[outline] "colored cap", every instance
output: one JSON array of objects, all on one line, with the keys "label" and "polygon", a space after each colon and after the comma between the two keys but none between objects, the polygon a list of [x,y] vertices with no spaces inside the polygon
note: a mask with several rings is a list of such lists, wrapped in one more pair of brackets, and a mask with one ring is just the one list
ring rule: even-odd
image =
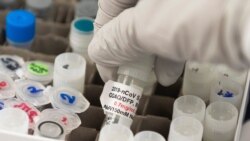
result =
[{"label": "colored cap", "polygon": [[13,42],[17,42],[22,43],[30,41],[34,38],[35,34],[35,17],[32,13],[25,10],[14,10],[9,13],[6,18],[6,35],[9,40]]},{"label": "colored cap", "polygon": [[93,32],[94,28],[93,22],[95,21],[91,18],[83,17],[84,18],[79,18],[73,21],[73,25],[72,25],[74,29],[78,31],[79,32],[84,33]]},{"label": "colored cap", "polygon": [[16,72],[19,77],[22,78],[31,80],[39,82],[45,85],[46,85],[51,82],[53,78],[53,74],[54,70],[53,64],[49,63],[50,62],[38,61],[29,61],[24,64],[23,68],[20,69]]}]

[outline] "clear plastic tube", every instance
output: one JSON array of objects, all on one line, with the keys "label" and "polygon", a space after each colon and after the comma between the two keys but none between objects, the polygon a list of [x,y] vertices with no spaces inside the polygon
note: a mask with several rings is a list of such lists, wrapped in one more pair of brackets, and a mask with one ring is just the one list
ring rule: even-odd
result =
[{"label": "clear plastic tube", "polygon": [[144,87],[146,86],[153,68],[154,56],[149,55],[149,56],[145,55],[134,62],[127,63],[119,67],[118,72],[118,77],[116,82],[112,81],[106,82],[103,92],[101,96],[101,103],[103,108],[106,115],[105,122],[104,120],[104,125],[113,124],[122,124],[128,127],[130,127],[133,121],[133,117],[135,116],[138,105],[139,105],[139,101],[142,95]]},{"label": "clear plastic tube", "polygon": [[[106,117],[104,121],[104,125],[115,124],[120,124],[130,127],[133,121],[131,119],[127,118],[125,118],[117,114],[110,113],[106,113]],[[117,82],[127,85],[127,86],[136,87],[144,88],[145,84],[146,86],[145,82],[142,81],[137,79],[130,76],[124,75],[122,75],[122,74],[118,76]]]},{"label": "clear plastic tube", "polygon": [[193,117],[197,119],[201,122],[203,123],[205,115],[206,106],[203,100],[196,96],[191,95],[188,95],[180,97],[174,102],[173,119],[174,119],[181,116],[186,116]]},{"label": "clear plastic tube", "polygon": [[121,125],[115,124],[111,124],[113,125],[108,125],[102,128],[102,130],[100,132],[99,141],[134,141],[133,133],[132,132],[128,127]]}]

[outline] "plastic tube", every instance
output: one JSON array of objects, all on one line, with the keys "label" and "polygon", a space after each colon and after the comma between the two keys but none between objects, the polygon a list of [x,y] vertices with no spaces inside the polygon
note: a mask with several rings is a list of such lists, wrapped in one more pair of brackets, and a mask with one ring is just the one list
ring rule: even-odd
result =
[{"label": "plastic tube", "polygon": [[110,124],[112,125],[107,125],[102,128],[100,132],[99,141],[134,141],[134,137],[132,131],[127,127],[122,125],[114,124]]},{"label": "plastic tube", "polygon": [[134,141],[145,141],[145,139],[148,141],[165,141],[164,137],[158,133],[157,132],[149,131],[144,131],[137,133],[134,138]]},{"label": "plastic tube", "polygon": [[106,116],[104,123],[105,124],[122,124],[128,127],[130,127],[133,121],[132,119],[136,113],[137,108],[139,104],[139,101],[142,95],[143,89],[147,82],[150,74],[152,71],[154,61],[154,57],[152,56],[146,56],[142,58],[141,58],[135,62],[126,64],[122,66],[119,67],[118,73],[118,77],[117,82],[109,81],[106,83],[102,94],[100,100]]},{"label": "plastic tube", "polygon": [[35,36],[35,29],[36,21],[35,17],[32,13],[25,10],[16,10],[9,12],[7,16],[6,17],[6,35],[8,43],[11,46],[25,49],[29,49],[30,48]]},{"label": "plastic tube", "polygon": [[188,116],[193,117],[197,119],[202,123],[203,123],[205,116],[206,105],[205,104],[203,100],[196,96],[188,95],[180,97],[179,98],[175,100],[174,104],[173,117],[172,119],[174,119],[181,116]]},{"label": "plastic tube", "polygon": [[174,119],[171,124],[170,129],[169,138],[168,136],[168,141],[202,141],[203,127],[200,121],[192,117],[179,117],[175,119]]},{"label": "plastic tube", "polygon": [[226,102],[214,102],[208,106],[207,110],[206,110],[204,134],[204,141],[232,141],[234,137],[237,124],[238,116],[238,111],[236,107],[230,103]]},{"label": "plastic tube", "polygon": [[75,53],[64,53],[56,57],[54,65],[54,73],[53,86],[56,87],[62,87],[60,86],[70,87],[82,92],[84,91],[86,67],[86,60],[82,57],[79,55]]}]

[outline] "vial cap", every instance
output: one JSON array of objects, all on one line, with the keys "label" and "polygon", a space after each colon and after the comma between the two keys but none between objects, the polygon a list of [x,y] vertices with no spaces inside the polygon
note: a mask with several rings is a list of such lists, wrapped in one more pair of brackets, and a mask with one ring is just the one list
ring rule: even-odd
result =
[{"label": "vial cap", "polygon": [[46,92],[43,92],[47,89],[41,83],[29,80],[21,80],[16,82],[16,91],[17,97],[34,105],[35,106],[42,106],[50,103],[49,96],[44,93]]},{"label": "vial cap", "polygon": [[9,40],[13,42],[23,43],[31,41],[34,38],[35,34],[35,17],[32,13],[25,10],[14,10],[9,13],[6,18],[6,35]]},{"label": "vial cap", "polygon": [[94,24],[93,26],[94,19],[85,17],[81,17],[74,20],[71,25],[71,29],[69,38],[70,40],[70,45],[73,49],[73,51],[76,50],[81,50],[87,52],[86,48],[87,49],[93,37]]},{"label": "vial cap", "polygon": [[20,76],[19,77],[35,81],[39,82],[43,84],[47,84],[51,82],[53,78],[53,74],[54,68],[52,64],[47,62],[39,61],[29,61],[25,63],[23,68],[19,70],[20,71],[16,73]]},{"label": "vial cap", "polygon": [[13,98],[15,95],[15,86],[14,82],[11,78],[11,77],[2,73],[0,73],[0,99],[4,99]]},{"label": "vial cap", "polygon": [[23,101],[19,99],[13,98],[9,99],[8,99],[5,101],[4,102],[6,108],[17,108],[22,110],[25,111],[29,118],[29,124],[30,128],[34,128],[35,124],[38,120],[38,118],[40,115],[40,111],[38,109],[28,102]]},{"label": "vial cap", "polygon": [[73,29],[82,34],[90,33],[93,32],[94,28],[94,24],[93,26],[94,20],[91,18],[84,17],[82,18],[78,18],[74,20],[72,24],[73,28]]},{"label": "vial cap", "polygon": [[65,126],[66,133],[67,131],[68,133],[80,126],[81,122],[81,121],[78,115],[73,113],[71,113],[62,109],[46,109],[42,111],[40,118],[42,120],[54,121],[59,123],[64,126]]},{"label": "vial cap", "polygon": [[60,138],[64,133],[64,129],[62,125],[56,122],[52,121],[46,121],[39,123],[38,130],[40,135],[45,137],[52,138]]},{"label": "vial cap", "polygon": [[50,99],[51,103],[54,108],[63,109],[70,112],[75,113],[81,113],[87,110],[90,104],[88,100],[83,96],[83,94],[76,90],[68,87],[56,87],[58,88],[53,88],[49,91],[48,91],[50,94]]},{"label": "vial cap", "polygon": [[118,124],[110,124],[112,125],[107,125],[102,128],[100,132],[99,141],[119,141],[117,140],[122,141],[134,141],[134,136],[132,131],[126,126]]},{"label": "vial cap", "polygon": [[28,133],[29,119],[26,113],[23,111],[19,109],[13,108],[6,108],[0,111],[0,129],[12,132],[26,134]]},{"label": "vial cap", "polygon": [[16,75],[16,70],[17,70],[23,67],[24,63],[24,62],[23,58],[18,56],[12,55],[0,55],[0,72],[1,72],[8,75],[13,78],[14,78],[18,77]]},{"label": "vial cap", "polygon": [[134,141],[142,141],[146,139],[149,141],[166,141],[164,137],[160,134],[156,132],[152,131],[142,131],[138,133],[137,133],[134,138]]}]

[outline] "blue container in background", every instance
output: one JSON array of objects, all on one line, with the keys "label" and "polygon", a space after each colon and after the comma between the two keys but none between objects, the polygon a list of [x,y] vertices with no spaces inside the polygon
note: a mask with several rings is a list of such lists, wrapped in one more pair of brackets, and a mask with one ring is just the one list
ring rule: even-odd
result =
[{"label": "blue container in background", "polygon": [[30,12],[25,10],[13,10],[15,11],[11,11],[6,17],[6,37],[9,45],[15,47],[26,48],[26,49],[30,47],[35,36],[35,32],[36,26],[35,28],[36,23],[36,19],[34,15]]}]

